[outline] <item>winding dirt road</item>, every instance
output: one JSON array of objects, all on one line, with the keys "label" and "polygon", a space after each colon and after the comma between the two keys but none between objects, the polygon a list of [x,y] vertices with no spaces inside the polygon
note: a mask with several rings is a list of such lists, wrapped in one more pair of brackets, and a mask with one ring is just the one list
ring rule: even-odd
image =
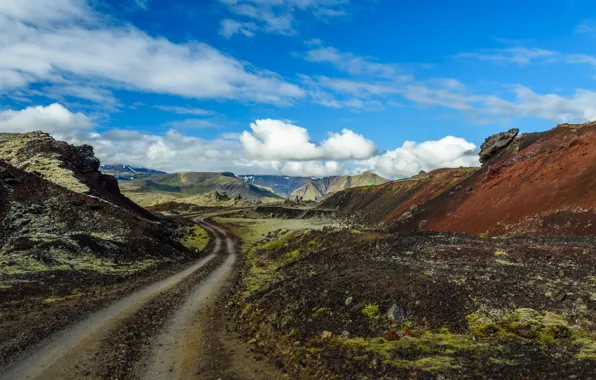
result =
[{"label": "winding dirt road", "polygon": [[[84,320],[60,332],[46,341],[31,349],[6,367],[0,369],[0,380],[41,379],[78,379],[83,377],[98,378],[93,368],[98,368],[98,362],[105,358],[106,344],[128,324],[142,324],[139,315],[143,309],[165,297],[178,297],[174,299],[167,299],[173,310],[169,310],[162,329],[149,340],[148,346],[139,351],[143,355],[132,366],[126,377],[146,379],[170,379],[195,378],[201,374],[197,372],[197,364],[200,360],[198,347],[201,339],[201,329],[198,325],[196,316],[206,303],[218,293],[231,273],[237,258],[235,237],[212,222],[198,218],[194,221],[207,230],[214,241],[211,252],[186,269],[136,292],[91,315]],[[182,291],[173,292],[178,286]]]}]

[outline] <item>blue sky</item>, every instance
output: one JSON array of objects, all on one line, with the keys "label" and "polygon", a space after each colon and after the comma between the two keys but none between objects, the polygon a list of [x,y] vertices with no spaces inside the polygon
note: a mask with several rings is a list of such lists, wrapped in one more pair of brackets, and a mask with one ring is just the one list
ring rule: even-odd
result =
[{"label": "blue sky", "polygon": [[561,122],[582,122],[596,119],[596,93],[593,89],[596,76],[596,4],[587,0],[466,1],[312,0],[205,0],[197,1],[133,0],[6,0],[0,7],[0,96],[0,130],[19,132],[40,128],[70,142],[94,144],[98,156],[106,163],[127,163],[167,170],[230,171],[298,175],[328,175],[373,170],[393,179],[444,166],[477,165],[476,149],[489,134],[515,127],[525,132],[546,130]]}]

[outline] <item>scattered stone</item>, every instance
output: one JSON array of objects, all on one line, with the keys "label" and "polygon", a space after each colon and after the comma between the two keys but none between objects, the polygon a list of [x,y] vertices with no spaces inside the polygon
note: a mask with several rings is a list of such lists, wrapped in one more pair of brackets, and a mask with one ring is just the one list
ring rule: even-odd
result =
[{"label": "scattered stone", "polygon": [[425,227],[426,227],[428,223],[427,220],[421,220],[418,225],[418,229],[421,230],[425,229]]},{"label": "scattered stone", "polygon": [[348,297],[345,301],[345,305],[348,306],[353,302],[353,297],[352,296]]},{"label": "scattered stone", "polygon": [[413,216],[412,212],[408,211],[404,213],[397,219],[397,223],[404,223],[409,220],[413,218]]},{"label": "scattered stone", "polygon": [[405,317],[405,312],[403,308],[394,303],[390,308],[388,312],[387,313],[387,318],[391,321],[398,323],[402,323],[404,321]]},{"label": "scattered stone", "polygon": [[384,339],[388,340],[389,341],[396,341],[400,338],[399,337],[396,331],[390,330],[383,335]]}]

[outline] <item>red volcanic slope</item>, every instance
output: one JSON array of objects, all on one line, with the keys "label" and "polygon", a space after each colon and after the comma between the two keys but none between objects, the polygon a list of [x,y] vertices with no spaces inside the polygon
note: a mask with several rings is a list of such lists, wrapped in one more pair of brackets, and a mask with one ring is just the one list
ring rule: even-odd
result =
[{"label": "red volcanic slope", "polygon": [[384,224],[395,220],[412,208],[445,192],[470,176],[476,170],[471,168],[458,168],[454,169],[440,169],[427,173],[422,173],[411,178],[391,182],[373,187],[361,187],[348,189],[337,193],[322,202],[320,208],[336,209],[345,214],[376,224]]},{"label": "red volcanic slope", "polygon": [[[416,231],[425,230],[463,232],[474,234],[503,235],[595,235],[596,229],[596,123],[582,125],[561,125],[545,133],[520,136],[495,158],[469,176],[445,188],[432,180],[425,185],[406,189],[390,188],[393,183],[377,187],[381,191],[374,194],[360,194],[365,200],[337,193],[335,201],[326,201],[325,206],[336,207],[352,216],[359,205],[367,208],[363,213],[368,216],[366,220],[376,223],[392,221],[391,230]],[[400,217],[413,204],[418,205],[410,218]],[[441,190],[439,194],[424,191],[433,185]],[[392,196],[396,203],[385,202]],[[382,217],[372,216],[378,211]],[[394,193],[386,195],[383,190]]]}]

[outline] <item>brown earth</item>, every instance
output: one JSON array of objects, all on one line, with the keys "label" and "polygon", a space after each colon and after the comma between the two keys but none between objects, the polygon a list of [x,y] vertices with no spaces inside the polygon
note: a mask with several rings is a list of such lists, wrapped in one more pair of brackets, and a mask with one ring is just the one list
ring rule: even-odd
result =
[{"label": "brown earth", "polygon": [[427,173],[422,173],[409,179],[393,181],[388,183],[372,187],[362,187],[350,189],[337,193],[322,202],[319,208],[337,210],[344,214],[349,215],[358,221],[364,221],[375,224],[384,224],[392,221],[409,211],[411,207],[425,202],[438,196],[467,178],[474,173],[474,169],[468,168],[458,168],[456,169],[440,169]]},{"label": "brown earth", "polygon": [[596,235],[596,152],[593,148],[596,141],[596,124],[584,125],[563,125],[544,133],[521,135],[478,170],[464,169],[441,169],[419,178],[397,181],[371,189],[351,189],[337,194],[324,202],[320,207],[337,209],[349,215],[360,216],[369,223],[393,223],[392,231],[422,231],[426,230],[460,232],[493,236],[506,235],[538,235],[542,236],[585,235]]}]

